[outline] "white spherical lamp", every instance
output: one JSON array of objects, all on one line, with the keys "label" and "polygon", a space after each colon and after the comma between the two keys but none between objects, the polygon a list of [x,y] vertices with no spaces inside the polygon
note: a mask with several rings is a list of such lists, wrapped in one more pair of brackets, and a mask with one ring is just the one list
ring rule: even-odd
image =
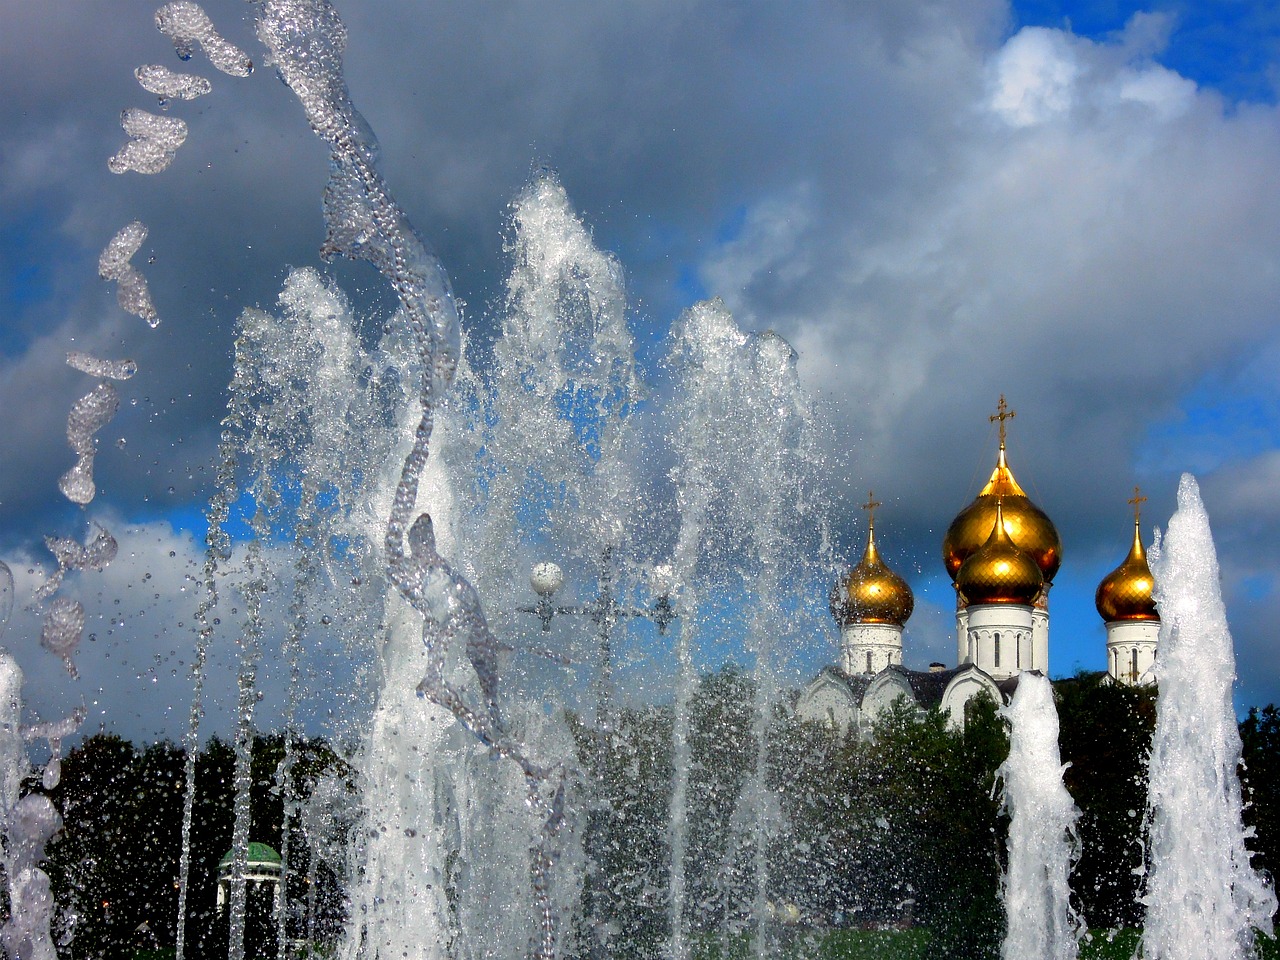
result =
[{"label": "white spherical lamp", "polygon": [[563,574],[561,568],[553,562],[545,561],[534,564],[531,571],[530,583],[533,590],[540,596],[548,597],[555,593],[563,584]]},{"label": "white spherical lamp", "polygon": [[657,564],[650,570],[649,581],[652,589],[660,596],[669,596],[675,586],[675,571],[671,564]]}]

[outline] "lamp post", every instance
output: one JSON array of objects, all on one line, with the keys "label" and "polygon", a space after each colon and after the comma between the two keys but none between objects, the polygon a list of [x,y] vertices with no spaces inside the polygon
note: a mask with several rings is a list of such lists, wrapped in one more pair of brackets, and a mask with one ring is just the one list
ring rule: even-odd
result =
[{"label": "lamp post", "polygon": [[611,645],[613,630],[622,618],[637,617],[652,620],[662,636],[678,616],[670,597],[674,579],[674,570],[670,565],[662,564],[651,569],[650,584],[658,595],[651,607],[644,608],[629,606],[619,602],[613,591],[612,546],[603,550],[597,595],[579,606],[553,603],[553,597],[563,584],[563,572],[557,564],[549,561],[538,562],[531,568],[530,585],[539,598],[536,605],[518,608],[520,612],[534,614],[540,619],[542,632],[549,632],[554,618],[560,615],[584,616],[596,623],[599,655],[599,686],[597,708],[597,723],[603,731],[607,731],[612,667]]},{"label": "lamp post", "polygon": [[532,614],[540,619],[542,632],[548,632],[555,617],[562,615],[586,617],[596,624],[599,661],[597,701],[596,776],[597,805],[588,814],[582,846],[589,855],[597,857],[597,872],[589,872],[586,881],[587,912],[594,932],[589,949],[590,960],[605,960],[609,955],[606,915],[609,909],[608,885],[605,881],[607,838],[610,833],[607,766],[611,740],[610,701],[612,665],[611,647],[613,630],[622,618],[635,617],[651,620],[663,636],[677,615],[670,596],[674,585],[674,569],[664,563],[653,568],[648,581],[657,598],[649,608],[635,607],[620,603],[613,590],[612,547],[605,547],[602,556],[597,595],[581,604],[558,604],[552,599],[564,582],[563,572],[557,564],[547,561],[536,563],[531,570],[530,585],[538,597],[537,605],[518,608],[520,612]]}]

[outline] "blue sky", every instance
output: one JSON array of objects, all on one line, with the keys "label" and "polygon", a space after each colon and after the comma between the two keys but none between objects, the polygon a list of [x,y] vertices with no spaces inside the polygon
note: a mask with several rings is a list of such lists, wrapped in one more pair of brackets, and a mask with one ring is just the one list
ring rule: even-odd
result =
[{"label": "blue sky", "polygon": [[[745,329],[777,329],[799,350],[801,375],[830,428],[827,467],[838,550],[854,560],[862,546],[861,503],[870,487],[886,502],[877,524],[884,557],[911,580],[920,600],[908,634],[908,664],[954,659],[950,599],[939,558],[941,534],[990,473],[997,443],[987,419],[1002,392],[1020,415],[1010,428],[1010,458],[1019,481],[1060,527],[1066,556],[1053,596],[1053,673],[1103,667],[1102,626],[1091,604],[1094,585],[1125,555],[1130,529],[1126,499],[1136,483],[1148,494],[1144,530],[1167,521],[1181,471],[1197,473],[1216,534],[1241,665],[1240,705],[1280,701],[1280,661],[1272,639],[1280,598],[1280,406],[1276,399],[1280,288],[1280,118],[1276,106],[1280,13],[1270,3],[1042,3],[962,2],[601,4],[567,2],[524,6],[441,4],[429,16],[411,2],[347,9],[351,93],[382,140],[384,174],[421,231],[442,253],[482,358],[502,313],[505,208],[538,163],[553,166],[597,243],[624,266],[641,368],[653,375],[677,315],[702,296],[721,296]],[[109,175],[104,160],[121,146],[120,109],[148,104],[130,74],[142,62],[180,66],[151,24],[152,4],[125,0],[108,10],[60,0],[39,8],[8,0],[0,56],[5,136],[0,159],[0,408],[16,412],[0,419],[0,550],[29,589],[43,534],[82,534],[85,515],[58,499],[55,481],[68,466],[64,413],[86,384],[61,363],[68,348],[135,356],[143,372],[122,387],[123,411],[103,434],[97,514],[137,531],[112,576],[122,585],[199,558],[187,535],[205,498],[230,366],[232,320],[244,305],[273,305],[288,265],[316,264],[325,155],[269,69],[237,81],[190,62],[215,82],[210,97],[171,107],[192,129],[170,170],[153,178]],[[184,691],[189,602],[139,607],[138,627],[112,627],[111,649],[86,655],[103,720],[149,732],[166,731]],[[119,310],[95,270],[105,240],[135,216],[153,231],[140,256],[164,323],[154,332]],[[329,268],[363,314],[386,312],[392,298],[360,265]],[[224,34],[252,49],[251,8],[228,0],[206,6]],[[8,636],[40,683],[61,684],[31,641]],[[835,651],[833,626],[802,655],[815,668]]]},{"label": "blue sky", "polygon": [[1102,40],[1120,33],[1135,13],[1157,14],[1169,19],[1169,42],[1159,54],[1159,62],[1204,86],[1214,88],[1233,101],[1274,102],[1276,95],[1276,63],[1280,48],[1280,13],[1274,4],[1252,0],[1218,0],[1214,2],[1165,2],[1146,4],[1110,2],[1056,2],[1052,0],[1030,0],[1013,4],[1015,19],[1020,25],[1068,28],[1079,35]]}]

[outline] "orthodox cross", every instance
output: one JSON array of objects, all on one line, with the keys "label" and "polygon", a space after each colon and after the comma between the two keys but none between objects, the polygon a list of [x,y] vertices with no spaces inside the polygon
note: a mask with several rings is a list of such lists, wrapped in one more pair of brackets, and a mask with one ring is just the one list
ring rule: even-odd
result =
[{"label": "orthodox cross", "polygon": [[863,504],[861,508],[868,511],[869,517],[869,528],[874,529],[874,509],[882,505],[880,501],[875,501],[873,491],[869,491],[867,503]]},{"label": "orthodox cross", "polygon": [[1135,519],[1135,523],[1140,523],[1140,514],[1141,504],[1147,502],[1148,498],[1140,495],[1140,487],[1135,484],[1134,492],[1134,496],[1127,501],[1131,505],[1134,507]]},{"label": "orthodox cross", "polygon": [[1006,433],[1006,428],[1005,421],[1014,418],[1017,412],[1009,410],[1004,395],[1000,394],[997,414],[989,416],[989,422],[999,422],[999,440],[1001,449],[1005,449]]}]

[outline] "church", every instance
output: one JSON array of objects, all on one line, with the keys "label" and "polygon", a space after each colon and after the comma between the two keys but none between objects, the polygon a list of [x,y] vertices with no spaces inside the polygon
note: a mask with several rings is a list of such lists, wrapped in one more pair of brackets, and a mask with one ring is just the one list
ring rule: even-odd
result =
[{"label": "church", "polygon": [[[989,418],[999,424],[999,447],[994,471],[978,495],[951,523],[942,544],[942,558],[956,594],[956,667],[934,662],[926,671],[907,669],[902,663],[904,628],[913,611],[914,597],[908,583],[881,560],[875,538],[874,511],[879,505],[872,495],[863,507],[868,513],[867,543],[861,561],[833,586],[830,608],[840,630],[839,663],[825,667],[799,694],[796,715],[842,731],[868,732],[878,715],[901,697],[923,709],[939,707],[956,727],[964,726],[966,704],[984,692],[999,704],[1011,698],[1022,670],[1048,674],[1050,631],[1050,592],[1062,555],[1060,536],[1048,515],[1027,497],[1007,463],[1006,422],[1015,416],[1001,396],[997,413]],[[1095,595],[1096,607],[1106,626],[1108,677],[1114,683],[1150,684],[1159,630],[1159,618],[1152,595],[1153,582],[1140,537],[1140,497],[1135,489],[1133,539],[1126,559],[1100,582]]]}]

